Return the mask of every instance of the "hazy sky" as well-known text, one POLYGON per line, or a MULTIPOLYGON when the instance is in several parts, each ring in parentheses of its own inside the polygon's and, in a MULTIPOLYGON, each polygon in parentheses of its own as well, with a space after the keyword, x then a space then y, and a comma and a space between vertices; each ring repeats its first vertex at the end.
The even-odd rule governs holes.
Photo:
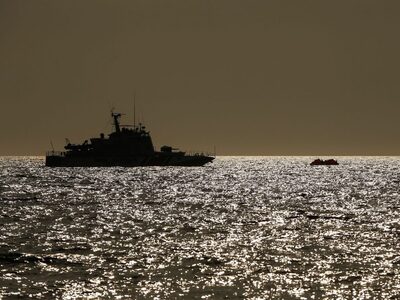
POLYGON ((127 113, 124 123, 133 123, 133 96, 136 89, 138 115, 146 124, 157 147, 168 144, 187 150, 212 150, 215 144, 219 154, 244 155, 342 155, 350 154, 369 155, 400 155, 400 37, 400 1, 396 0, 278 0, 274 1, 232 0, 106 0, 31 1, 0 0, 0 155, 44 154, 52 140, 55 148, 63 149, 65 137, 77 143, 102 132, 109 133, 111 129, 110 108, 127 113))

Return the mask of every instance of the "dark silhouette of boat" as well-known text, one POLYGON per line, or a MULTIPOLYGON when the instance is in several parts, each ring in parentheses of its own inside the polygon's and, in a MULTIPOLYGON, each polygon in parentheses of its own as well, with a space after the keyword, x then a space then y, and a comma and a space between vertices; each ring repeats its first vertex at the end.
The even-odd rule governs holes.
POLYGON ((107 139, 102 132, 99 138, 91 138, 90 142, 86 140, 81 144, 71 144, 67 139, 67 144, 64 152, 56 151, 49 151, 46 155, 46 166, 53 167, 104 167, 121 166, 125 167, 144 166, 201 166, 213 161, 215 157, 201 153, 189 154, 169 146, 162 146, 160 151, 155 151, 150 134, 141 123, 130 126, 127 125, 123 126, 119 123, 122 114, 111 112, 115 131, 110 134, 107 139))
POLYGON ((311 166, 320 165, 339 165, 339 163, 335 160, 334 159, 330 159, 326 160, 317 159, 310 163, 311 166))

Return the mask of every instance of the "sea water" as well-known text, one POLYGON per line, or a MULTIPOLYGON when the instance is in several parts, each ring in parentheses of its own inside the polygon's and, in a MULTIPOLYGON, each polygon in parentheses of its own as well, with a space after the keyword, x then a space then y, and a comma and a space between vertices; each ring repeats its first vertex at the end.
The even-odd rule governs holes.
POLYGON ((400 299, 400 157, 339 157, 339 166, 310 166, 311 157, 218 157, 213 163, 203 167, 85 168, 46 168, 42 157, 2 157, 0 161, 0 298, 71 299, 109 298, 122 299, 349 299, 400 299))

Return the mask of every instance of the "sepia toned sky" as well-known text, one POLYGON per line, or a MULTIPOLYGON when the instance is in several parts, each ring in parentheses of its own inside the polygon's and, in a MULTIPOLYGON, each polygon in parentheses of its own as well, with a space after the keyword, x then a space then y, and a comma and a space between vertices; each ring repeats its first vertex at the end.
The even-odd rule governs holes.
POLYGON ((221 155, 400 155, 400 2, 396 0, 258 0, 87 0, 43 1, 0 0, 0 155, 42 155, 51 148, 50 141, 61 151, 67 138, 77 143, 103 132, 107 134, 111 129, 110 109, 127 113, 122 123, 133 123, 133 99, 136 91, 137 118, 146 124, 157 147, 167 144, 189 150, 213 151, 214 144, 221 155))

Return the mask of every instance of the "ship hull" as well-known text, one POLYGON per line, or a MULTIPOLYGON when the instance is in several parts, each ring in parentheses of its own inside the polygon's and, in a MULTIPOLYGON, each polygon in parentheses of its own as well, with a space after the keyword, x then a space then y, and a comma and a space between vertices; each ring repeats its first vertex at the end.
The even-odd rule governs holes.
POLYGON ((129 157, 105 157, 97 156, 99 157, 87 156, 67 156, 47 155, 45 164, 49 167, 122 167, 130 167, 153 166, 202 166, 214 160, 214 157, 199 155, 184 155, 180 156, 168 155, 141 156, 129 157))

